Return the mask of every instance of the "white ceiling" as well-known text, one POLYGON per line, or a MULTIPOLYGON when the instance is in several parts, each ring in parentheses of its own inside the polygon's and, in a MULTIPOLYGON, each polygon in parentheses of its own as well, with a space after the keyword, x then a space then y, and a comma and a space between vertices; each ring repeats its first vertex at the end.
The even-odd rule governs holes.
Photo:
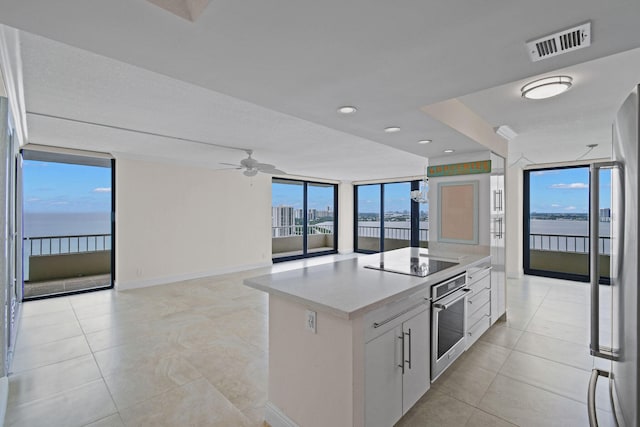
POLYGON ((408 0, 399 4, 385 0, 367 0, 307 2, 213 0, 194 23, 142 0, 112 0, 103 3, 78 0, 0 0, 0 22, 24 30, 21 37, 26 107, 28 120, 30 142, 181 160, 211 166, 219 162, 239 161, 243 153, 123 131, 112 127, 128 128, 255 150, 255 157, 294 174, 324 178, 359 180, 421 174, 425 157, 439 156, 446 147, 468 152, 482 148, 471 140, 425 115, 420 107, 457 97, 493 126, 508 124, 519 133, 509 152, 540 162, 573 160, 585 152, 586 143, 601 144, 588 157, 604 156, 613 113, 634 84, 640 82, 640 53, 640 33, 637 29, 640 1, 618 0, 603 7, 601 0, 448 2, 408 0), (591 47, 531 64, 523 42, 590 20, 594 39, 591 47), (525 80, 559 70, 575 77, 575 85, 566 95, 537 103, 521 99, 518 90, 525 80), (339 105, 357 105, 355 116, 339 116, 335 111, 339 105), (102 127, 37 115, 37 113, 112 126, 102 127), (384 134, 381 129, 394 124, 404 129, 398 134, 384 134), (425 147, 415 143, 424 137, 435 141, 425 147))

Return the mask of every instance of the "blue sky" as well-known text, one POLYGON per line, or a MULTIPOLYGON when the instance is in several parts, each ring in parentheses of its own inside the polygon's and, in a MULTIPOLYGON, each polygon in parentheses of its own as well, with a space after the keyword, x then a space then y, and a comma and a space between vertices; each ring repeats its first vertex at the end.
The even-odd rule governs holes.
MULTIPOLYGON (((589 201, 589 169, 585 167, 573 168, 534 171, 530 172, 530 211, 541 213, 587 213, 589 201)), ((600 175, 600 208, 609 208, 611 194, 610 189, 611 183, 610 172, 605 170, 600 175)))
POLYGON ((25 160, 23 166, 24 208, 26 212, 109 212, 111 208, 111 168, 25 160))
MULTIPOLYGON (((303 209, 303 184, 297 185, 277 183, 272 183, 272 206, 292 206, 297 209, 303 209)), ((333 211, 334 198, 333 191, 333 186, 322 186, 309 184, 308 189, 308 209, 326 210, 328 206, 333 211)))

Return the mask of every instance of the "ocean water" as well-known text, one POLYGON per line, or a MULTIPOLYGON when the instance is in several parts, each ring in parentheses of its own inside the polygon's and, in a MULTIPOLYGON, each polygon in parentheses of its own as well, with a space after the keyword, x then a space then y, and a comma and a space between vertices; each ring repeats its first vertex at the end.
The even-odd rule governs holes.
POLYGON ((24 232, 24 237, 40 237, 81 235, 102 234, 111 234, 110 212, 72 213, 40 213, 26 212, 23 214, 24 232))

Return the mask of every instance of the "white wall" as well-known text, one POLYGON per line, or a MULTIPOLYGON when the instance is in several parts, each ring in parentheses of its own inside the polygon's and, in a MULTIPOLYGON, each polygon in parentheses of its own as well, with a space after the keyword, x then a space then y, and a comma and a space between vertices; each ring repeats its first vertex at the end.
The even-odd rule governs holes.
POLYGON ((354 241, 353 237, 354 233, 354 187, 352 183, 348 181, 342 181, 338 187, 338 250, 341 254, 354 252, 354 241))
POLYGON ((237 171, 215 171, 196 167, 123 158, 116 159, 116 288, 123 289, 146 286, 242 270, 271 264, 271 176, 260 174, 250 179, 237 171))
POLYGON ((509 249, 506 253, 506 271, 508 277, 518 278, 523 275, 523 169, 516 164, 506 168, 506 177, 508 184, 506 187, 506 206, 509 212, 506 218, 506 244, 509 249))

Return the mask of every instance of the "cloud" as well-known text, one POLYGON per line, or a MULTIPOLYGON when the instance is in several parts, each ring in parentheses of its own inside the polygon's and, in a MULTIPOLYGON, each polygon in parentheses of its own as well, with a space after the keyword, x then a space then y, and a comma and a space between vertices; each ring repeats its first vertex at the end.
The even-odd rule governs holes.
POLYGON ((569 184, 559 183, 557 184, 553 184, 549 187, 555 189, 588 189, 588 184, 584 183, 571 183, 569 184))
POLYGON ((575 210, 578 209, 574 206, 567 206, 569 207, 565 207, 564 210, 571 211, 571 210, 575 210))
POLYGON ((111 192, 111 188, 109 187, 100 187, 93 189, 93 192, 98 193, 109 193, 111 192))
POLYGON ((558 204, 552 204, 551 207, 558 208, 562 206, 558 204))
POLYGON ((547 175, 552 175, 559 174, 560 172, 556 170, 540 170, 538 171, 534 171, 532 174, 536 176, 547 175))

